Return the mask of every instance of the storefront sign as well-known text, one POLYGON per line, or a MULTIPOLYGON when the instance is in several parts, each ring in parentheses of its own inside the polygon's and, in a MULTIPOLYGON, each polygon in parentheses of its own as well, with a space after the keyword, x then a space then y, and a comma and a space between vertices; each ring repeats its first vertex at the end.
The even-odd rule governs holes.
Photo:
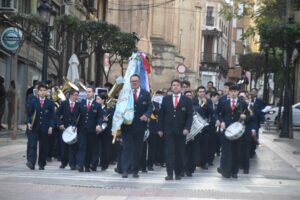
POLYGON ((23 34, 22 36, 22 31, 17 28, 11 27, 9 27, 4 30, 1 35, 1 44, 4 45, 2 46, 8 50, 13 51, 14 51, 18 49, 22 40, 23 34))

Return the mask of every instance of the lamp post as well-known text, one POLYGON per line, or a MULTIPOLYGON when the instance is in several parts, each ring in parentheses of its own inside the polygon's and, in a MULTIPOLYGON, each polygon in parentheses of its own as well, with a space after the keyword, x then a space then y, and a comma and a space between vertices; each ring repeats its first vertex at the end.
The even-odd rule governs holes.
POLYGON ((43 50, 43 55, 42 74, 42 81, 46 82, 47 80, 48 60, 48 51, 50 39, 50 32, 49 27, 53 26, 54 18, 54 14, 52 7, 48 2, 47 0, 42 0, 42 1, 40 5, 37 9, 39 13, 39 15, 45 22, 42 27, 41 34, 42 32, 43 50))
POLYGON ((269 50, 269 46, 266 42, 266 44, 264 44, 265 58, 264 73, 264 77, 263 94, 263 98, 264 102, 269 103, 268 86, 268 64, 269 50))

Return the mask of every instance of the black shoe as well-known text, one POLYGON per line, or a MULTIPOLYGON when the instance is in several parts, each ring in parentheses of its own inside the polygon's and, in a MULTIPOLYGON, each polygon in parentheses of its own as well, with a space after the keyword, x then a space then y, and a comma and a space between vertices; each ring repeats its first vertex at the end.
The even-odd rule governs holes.
POLYGON ((61 166, 58 168, 63 169, 67 166, 65 165, 59 165, 61 166))
POLYGON ((76 165, 76 169, 80 172, 83 172, 83 167, 77 166, 76 165))
POLYGON ((181 177, 183 176, 179 175, 175 175, 175 180, 181 180, 181 177))
POLYGON ((27 161, 26 165, 29 169, 34 170, 34 167, 32 163, 28 162, 27 161))
POLYGON ((167 180, 173 180, 173 177, 171 176, 166 176, 165 179, 165 180, 169 181, 167 180))
POLYGON ((154 171, 153 167, 151 166, 149 166, 148 169, 148 171, 154 171))
POLYGON ((107 167, 103 167, 102 166, 101 171, 106 171, 107 167))
POLYGON ((207 170, 208 168, 208 166, 207 165, 203 165, 200 167, 204 170, 207 170))
POLYGON ((75 170, 76 168, 74 166, 70 166, 70 170, 75 170))
POLYGON ((213 166, 213 163, 211 162, 208 163, 209 166, 213 166))
POLYGON ((139 177, 138 173, 134 173, 132 174, 133 178, 139 178, 139 177))
POLYGON ((233 178, 237 179, 238 178, 237 174, 233 174, 232 177, 233 178))
POLYGON ((166 164, 162 163, 159 165, 164 168, 166 166, 164 165, 166 164))
POLYGON ((93 165, 90 165, 90 169, 93 171, 96 171, 97 169, 97 167, 93 165))
POLYGON ((39 170, 44 170, 44 166, 39 166, 39 170))
POLYGON ((118 168, 115 168, 114 171, 119 174, 123 174, 122 173, 118 168))
POLYGON ((47 162, 52 162, 52 158, 50 157, 48 157, 47 160, 47 162))
POLYGON ((222 170, 219 166, 219 168, 217 168, 217 172, 220 174, 222 174, 222 170))
POLYGON ((122 176, 122 178, 128 178, 128 173, 123 173, 122 176))
POLYGON ((186 172, 186 176, 188 177, 192 177, 192 173, 188 172, 186 172))
POLYGON ((243 173, 245 174, 249 174, 249 170, 244 170, 243 173))
POLYGON ((144 173, 145 173, 149 172, 145 169, 140 170, 144 173))
POLYGON ((85 168, 85 172, 90 172, 90 169, 89 168, 85 168))

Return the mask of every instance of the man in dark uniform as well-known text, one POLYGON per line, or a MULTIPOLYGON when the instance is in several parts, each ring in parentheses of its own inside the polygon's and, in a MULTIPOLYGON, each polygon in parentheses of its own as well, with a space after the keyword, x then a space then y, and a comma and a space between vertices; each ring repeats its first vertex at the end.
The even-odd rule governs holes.
POLYGON ((73 144, 70 145, 65 143, 62 139, 62 134, 64 130, 70 126, 74 126, 73 127, 77 126, 77 120, 79 113, 79 103, 75 102, 77 101, 79 92, 72 89, 69 93, 69 99, 63 101, 57 111, 57 123, 61 132, 59 142, 60 140, 61 148, 61 163, 60 168, 65 168, 68 163, 71 169, 71 170, 75 170, 76 163, 76 159, 77 143, 73 144))
MULTIPOLYGON (((198 134, 195 138, 196 152, 196 164, 200 166, 203 169, 207 170, 208 168, 208 147, 209 138, 211 135, 211 126, 207 126, 203 128, 202 132, 198 134)), ((195 111, 199 113, 199 115, 209 123, 210 120, 213 114, 213 111, 212 104, 211 100, 206 98, 206 90, 204 86, 199 86, 197 89, 197 94, 198 95, 193 98, 193 106, 195 111)))
POLYGON ((78 136, 77 134, 78 142, 78 151, 76 157, 76 162, 77 166, 76 167, 79 172, 83 172, 83 166, 85 166, 85 172, 90 172, 90 168, 92 171, 96 171, 98 164, 99 156, 98 139, 98 134, 101 134, 102 129, 101 128, 103 117, 101 106, 94 100, 94 88, 88 86, 86 91, 87 95, 87 99, 82 100, 79 105, 79 115, 78 136))
POLYGON ((130 125, 123 124, 121 127, 121 134, 123 143, 122 158, 122 168, 123 178, 127 178, 131 167, 134 179, 139 177, 138 173, 139 169, 140 160, 143 146, 143 142, 145 131, 147 127, 147 122, 152 112, 152 106, 150 94, 145 90, 140 88, 140 79, 139 75, 135 74, 131 76, 130 80, 132 91, 134 98, 134 118, 132 124, 130 125))
POLYGON ((40 170, 44 170, 46 163, 47 154, 48 148, 48 134, 51 135, 53 130, 55 117, 54 105, 52 101, 51 101, 46 98, 47 92, 47 86, 44 84, 40 84, 38 87, 38 97, 34 97, 28 104, 27 121, 27 135, 28 139, 27 148, 27 164, 26 162, 27 167, 33 170, 35 167, 37 155, 37 142, 39 142, 39 151, 38 164, 40 170))
MULTIPOLYGON (((237 178, 239 167, 239 152, 240 138, 235 140, 229 140, 225 135, 225 131, 221 136, 222 147, 221 152, 220 168, 218 168, 218 172, 222 174, 223 177, 228 178, 232 177, 233 178, 237 178)), ((221 113, 219 117, 221 124, 221 129, 224 130, 233 123, 240 120, 245 120, 246 118, 245 112, 247 108, 247 106, 245 102, 237 98, 239 91, 239 87, 234 85, 230 87, 230 99, 222 102, 220 106, 221 108, 221 113)))
POLYGON ((263 100, 258 98, 257 95, 258 91, 256 88, 252 88, 250 92, 251 98, 251 105, 253 109, 255 117, 256 117, 256 128, 255 132, 253 132, 251 140, 250 155, 251 159, 255 154, 255 151, 257 147, 259 138, 259 133, 260 125, 263 121, 264 123, 264 114, 262 111, 265 107, 267 105, 263 100))
POLYGON ((165 140, 165 154, 167 173, 167 177, 165 177, 165 180, 173 180, 173 175, 175 170, 175 179, 180 181, 183 170, 183 163, 184 149, 186 138, 186 136, 189 132, 192 124, 193 118, 193 109, 191 100, 187 97, 181 94, 181 88, 182 84, 180 80, 176 79, 171 82, 171 85, 173 94, 168 96, 164 97, 161 107, 159 118, 159 135, 164 136, 165 140))

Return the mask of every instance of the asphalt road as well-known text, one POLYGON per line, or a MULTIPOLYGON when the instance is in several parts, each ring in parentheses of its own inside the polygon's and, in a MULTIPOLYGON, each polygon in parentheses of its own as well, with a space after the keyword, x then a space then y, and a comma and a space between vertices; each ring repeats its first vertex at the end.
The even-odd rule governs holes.
POLYGON ((251 161, 250 175, 239 174, 239 179, 224 179, 215 171, 219 163, 219 158, 216 158, 214 166, 206 170, 197 169, 193 177, 185 177, 181 180, 168 182, 163 179, 166 175, 165 168, 155 167, 155 171, 146 173, 141 173, 139 179, 134 179, 130 175, 128 179, 123 179, 117 174, 113 170, 115 166, 111 166, 107 171, 103 172, 100 171, 87 173, 81 173, 67 169, 59 169, 60 163, 57 161, 49 162, 44 171, 36 170, 29 170, 25 165, 26 140, 23 138, 13 141, 1 138, 0 143, 0 200, 47 200, 58 199, 67 200, 72 199, 81 200, 97 200, 134 199, 148 200, 157 199, 237 199, 270 199, 274 200, 279 199, 300 199, 300 174, 297 169, 281 157, 274 151, 274 146, 269 148, 270 142, 267 137, 262 137, 261 145, 257 152, 257 157, 251 161))

